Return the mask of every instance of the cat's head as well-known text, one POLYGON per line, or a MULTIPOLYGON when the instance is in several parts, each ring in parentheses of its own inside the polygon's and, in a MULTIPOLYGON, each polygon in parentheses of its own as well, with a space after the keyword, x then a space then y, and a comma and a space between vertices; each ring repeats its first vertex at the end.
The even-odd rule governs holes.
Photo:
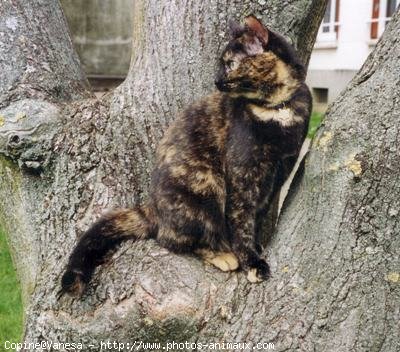
POLYGON ((291 45, 280 35, 269 30, 255 16, 247 16, 243 26, 233 21, 230 22, 230 34, 231 38, 220 58, 218 71, 215 82, 218 89, 234 97, 242 97, 261 100, 272 106, 277 105, 288 100, 294 92, 305 79, 305 69, 291 45))

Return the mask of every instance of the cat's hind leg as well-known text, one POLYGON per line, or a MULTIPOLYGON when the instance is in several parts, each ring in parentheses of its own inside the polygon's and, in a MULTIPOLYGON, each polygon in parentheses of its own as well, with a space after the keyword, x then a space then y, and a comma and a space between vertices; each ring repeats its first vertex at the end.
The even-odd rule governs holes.
MULTIPOLYGON (((164 247, 176 253, 194 253, 198 255, 206 262, 215 266, 224 272, 236 270, 239 266, 239 262, 236 256, 231 252, 224 250, 214 250, 207 248, 197 248, 201 239, 201 236, 196 235, 196 231, 181 231, 173 230, 165 226, 161 226, 158 233, 157 242, 164 247)), ((227 246, 220 245, 219 248, 227 248, 227 246)), ((214 246, 216 241, 213 242, 214 246)))
POLYGON ((195 251, 205 262, 211 264, 216 267, 225 272, 232 271, 236 270, 239 266, 239 262, 236 256, 231 252, 218 252, 207 249, 199 249, 195 251))

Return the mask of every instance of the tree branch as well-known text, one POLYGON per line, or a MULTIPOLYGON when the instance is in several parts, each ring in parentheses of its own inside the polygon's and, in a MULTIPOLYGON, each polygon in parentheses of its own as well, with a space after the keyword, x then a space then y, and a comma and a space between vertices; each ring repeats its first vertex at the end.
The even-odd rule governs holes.
POLYGON ((40 264, 40 228, 35 217, 38 205, 33 205, 32 200, 39 202, 39 207, 43 206, 43 194, 48 184, 48 178, 51 173, 49 167, 52 157, 52 144, 55 136, 60 132, 63 115, 64 103, 90 97, 89 86, 71 42, 67 25, 58 1, 48 0, 27 0, 17 1, 5 0, 0 2, 0 173, 1 177, 0 188, 0 219, 7 233, 23 288, 23 294, 25 301, 32 292, 40 264), (46 176, 43 171, 48 168, 46 176))
POLYGON ((72 45, 67 24, 58 1, 47 0, 19 1, 4 0, 0 2, 0 29, 1 37, 0 46, 1 70, 2 74, 0 78, 0 108, 8 105, 10 101, 15 101, 24 98, 39 98, 56 102, 78 99, 88 96, 88 84, 72 45))
POLYGON ((50 157, 51 141, 54 135, 58 132, 62 115, 59 103, 90 97, 89 86, 71 42, 67 25, 58 1, 40 0, 18 2, 6 0, 0 3, 0 31, 1 35, 0 48, 0 70, 2 74, 0 78, 0 153, 17 162, 31 171, 38 172, 47 165, 50 157))

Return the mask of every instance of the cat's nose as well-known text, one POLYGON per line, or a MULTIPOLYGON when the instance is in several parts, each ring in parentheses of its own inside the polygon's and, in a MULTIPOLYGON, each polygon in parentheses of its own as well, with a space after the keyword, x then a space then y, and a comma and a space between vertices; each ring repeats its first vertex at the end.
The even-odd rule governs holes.
POLYGON ((216 79, 215 82, 215 84, 217 88, 218 89, 222 91, 226 90, 227 87, 224 81, 222 80, 216 79))

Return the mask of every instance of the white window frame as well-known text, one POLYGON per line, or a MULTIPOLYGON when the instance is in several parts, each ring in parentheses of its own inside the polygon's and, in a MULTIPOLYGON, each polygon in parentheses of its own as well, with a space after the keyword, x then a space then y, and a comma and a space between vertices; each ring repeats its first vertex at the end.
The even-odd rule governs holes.
MULTIPOLYGON (((388 0, 380 0, 379 5, 379 13, 378 18, 372 18, 368 21, 370 29, 370 37, 371 35, 371 28, 372 23, 378 23, 377 38, 373 39, 371 38, 372 40, 376 40, 380 38, 384 31, 386 27, 387 22, 391 21, 391 17, 386 17, 387 1, 388 0)), ((400 0, 396 0, 396 6, 398 7, 400 3, 400 0)))
POLYGON ((330 9, 330 15, 329 22, 322 22, 317 35, 317 42, 336 42, 337 40, 337 33, 334 28, 340 25, 340 23, 335 21, 336 13, 336 0, 331 0, 330 9), (323 32, 323 28, 327 28, 326 27, 329 29, 328 32, 323 32))

